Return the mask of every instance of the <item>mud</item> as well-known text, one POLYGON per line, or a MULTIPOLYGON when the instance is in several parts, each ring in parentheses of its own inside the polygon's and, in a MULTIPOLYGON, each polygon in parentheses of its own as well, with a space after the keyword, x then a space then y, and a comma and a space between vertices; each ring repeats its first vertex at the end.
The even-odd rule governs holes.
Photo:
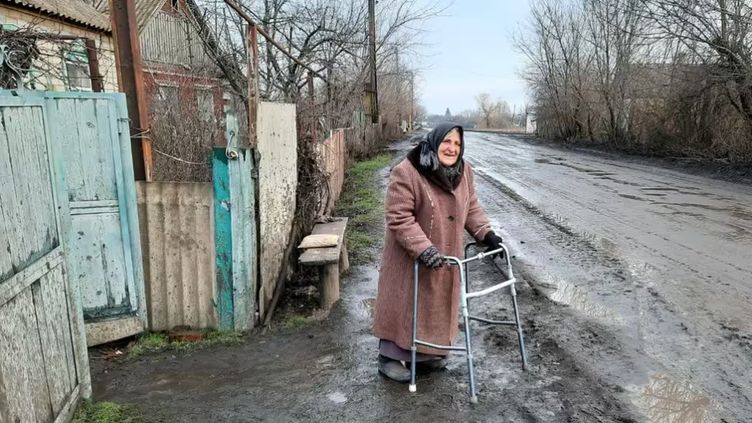
MULTIPOLYGON (((561 207, 558 198, 567 198, 575 204, 580 187, 548 185, 549 179, 573 176, 543 173, 543 181, 534 178, 539 166, 569 170, 592 182, 635 189, 621 193, 642 197, 645 205, 657 197, 649 194, 692 196, 699 191, 716 196, 707 201, 663 197, 662 202, 699 204, 728 210, 739 227, 749 210, 734 193, 689 182, 667 184, 652 172, 649 185, 635 175, 623 175, 616 164, 607 168, 593 166, 591 160, 569 161, 559 152, 549 154, 518 140, 490 135, 468 134, 468 155, 478 171, 477 184, 480 197, 511 249, 518 280, 518 299, 525 332, 530 368, 521 370, 516 333, 509 328, 473 324, 479 404, 470 405, 467 395, 467 372, 463 356, 452 355, 446 370, 418 375, 418 393, 409 394, 406 386, 385 379, 376 372, 377 341, 370 334, 372 306, 376 294, 377 263, 355 267, 344 279, 341 299, 327 319, 297 330, 252 334, 245 344, 178 354, 164 353, 132 361, 113 362, 91 359, 95 399, 136 403, 151 421, 396 421, 669 422, 742 421, 750 414, 749 387, 750 337, 742 320, 725 319, 722 327, 710 312, 715 303, 705 295, 698 313, 688 316, 675 291, 685 299, 704 291, 690 284, 734 282, 725 277, 708 281, 686 278, 684 284, 663 280, 677 264, 669 261, 671 249, 636 253, 624 246, 624 239, 656 236, 635 231, 623 238, 599 224, 609 219, 622 226, 621 215, 601 206, 594 208, 583 201, 575 207, 561 207), (666 264, 634 258, 659 256, 666 264), (553 164, 563 161, 591 172, 553 164)), ((512 316, 510 297, 503 292, 472 301, 472 311, 504 319, 512 316)), ((470 279, 475 288, 490 284, 500 276, 485 262, 471 272, 470 279)), ((692 213, 726 213, 708 208, 654 205, 692 213)), ((724 254, 724 261, 746 270, 733 253, 724 254)), ((590 200, 606 204, 614 199, 596 196, 590 200)), ((393 148, 403 152, 410 143, 400 143, 393 148)), ((735 239, 747 240, 744 227, 735 239)), ((740 271, 731 266, 723 276, 740 271)), ((676 219, 668 211, 663 218, 676 219)))

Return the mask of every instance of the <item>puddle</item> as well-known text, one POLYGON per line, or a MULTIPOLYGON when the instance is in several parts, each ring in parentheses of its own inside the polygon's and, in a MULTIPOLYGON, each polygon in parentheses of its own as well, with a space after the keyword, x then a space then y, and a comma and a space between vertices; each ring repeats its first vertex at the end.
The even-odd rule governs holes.
POLYGON ((372 319, 373 315, 373 311, 375 303, 375 298, 366 298, 355 302, 354 307, 354 313, 360 317, 368 319, 372 319))
POLYGON ((343 404, 348 401, 348 399, 342 392, 338 391, 337 391, 327 395, 327 399, 336 404, 343 404))
POLYGON ((622 319, 612 311, 603 306, 593 303, 588 297, 586 292, 572 284, 561 279, 557 279, 552 276, 546 276, 545 280, 539 281, 539 287, 544 294, 553 301, 570 306, 593 318, 603 319, 613 323, 621 323, 622 319))
POLYGON ((598 178, 613 176, 615 175, 614 173, 598 170, 586 170, 586 174, 587 173, 598 178))
POLYGON ((652 422, 661 423, 701 423, 717 421, 717 417, 713 413, 718 407, 698 389, 690 384, 677 381, 665 374, 656 374, 650 377, 650 382, 640 390, 638 404, 652 422))
POLYGON ((618 193, 619 196, 625 198, 640 201, 645 201, 645 199, 641 197, 629 194, 618 193))
POLYGON ((646 191, 664 191, 679 192, 679 189, 672 187, 643 187, 639 190, 646 191))

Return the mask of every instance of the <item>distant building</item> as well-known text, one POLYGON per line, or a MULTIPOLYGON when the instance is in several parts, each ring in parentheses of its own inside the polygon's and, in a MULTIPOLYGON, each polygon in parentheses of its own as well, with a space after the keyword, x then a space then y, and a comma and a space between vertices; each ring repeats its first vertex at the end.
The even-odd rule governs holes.
POLYGON ((537 131, 537 123, 535 115, 531 113, 527 113, 526 116, 526 128, 525 132, 528 134, 535 134, 537 131))

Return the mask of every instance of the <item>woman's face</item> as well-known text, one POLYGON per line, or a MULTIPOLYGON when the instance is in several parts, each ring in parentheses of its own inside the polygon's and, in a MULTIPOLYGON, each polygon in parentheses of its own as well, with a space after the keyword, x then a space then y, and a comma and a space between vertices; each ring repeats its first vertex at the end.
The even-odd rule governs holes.
POLYGON ((458 129, 454 129, 447 133, 438 148, 438 157, 441 164, 445 166, 452 166, 457 162, 461 149, 461 141, 458 129))

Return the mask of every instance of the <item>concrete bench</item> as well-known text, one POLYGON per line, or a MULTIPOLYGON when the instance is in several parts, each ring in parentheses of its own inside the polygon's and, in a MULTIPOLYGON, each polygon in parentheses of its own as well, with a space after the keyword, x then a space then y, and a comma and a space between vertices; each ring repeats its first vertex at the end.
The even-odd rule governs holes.
POLYGON ((349 267, 349 262, 345 239, 345 234, 348 218, 335 218, 334 222, 316 224, 313 229, 311 235, 318 235, 325 234, 338 236, 337 246, 318 248, 310 248, 305 250, 299 257, 299 264, 306 266, 320 266, 319 270, 320 286, 320 304, 323 309, 329 309, 339 298, 339 285, 340 273, 346 271, 349 267))

